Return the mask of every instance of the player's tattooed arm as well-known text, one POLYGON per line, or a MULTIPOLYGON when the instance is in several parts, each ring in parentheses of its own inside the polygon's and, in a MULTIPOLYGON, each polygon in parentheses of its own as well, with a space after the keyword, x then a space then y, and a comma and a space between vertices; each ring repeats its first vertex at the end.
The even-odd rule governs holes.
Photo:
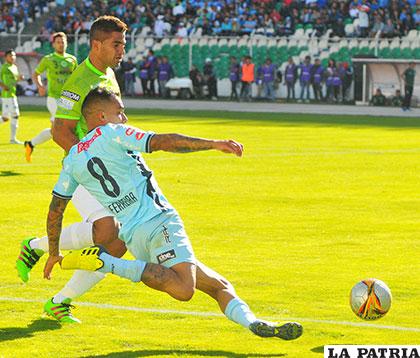
POLYGON ((242 157, 243 148, 242 144, 232 140, 214 140, 202 138, 186 136, 181 134, 155 134, 150 141, 150 147, 151 151, 156 151, 160 150, 178 153, 185 153, 208 150, 215 149, 227 153, 231 153, 242 157))
POLYGON ((59 198, 53 195, 50 205, 47 220, 47 230, 49 246, 49 256, 44 267, 44 278, 50 279, 52 270, 56 263, 61 263, 62 256, 60 255, 59 248, 59 239, 60 237, 64 212, 69 200, 59 198))
POLYGON ((61 147, 65 150, 69 151, 71 147, 75 144, 79 142, 78 138, 75 134, 75 129, 78 122, 77 120, 70 120, 59 118, 55 118, 52 128, 52 136, 54 141, 61 147))
POLYGON ((63 199, 53 195, 49 208, 49 211, 47 219, 47 230, 49 245, 49 254, 53 256, 59 256, 59 240, 62 228, 62 223, 65 209, 69 201, 70 200, 63 199))

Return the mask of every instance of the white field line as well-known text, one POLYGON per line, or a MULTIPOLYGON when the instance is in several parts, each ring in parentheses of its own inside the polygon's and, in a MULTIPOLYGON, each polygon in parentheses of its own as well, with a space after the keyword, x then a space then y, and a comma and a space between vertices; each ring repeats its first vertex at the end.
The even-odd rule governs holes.
MULTIPOLYGON (((175 310, 126 306, 107 304, 103 304, 88 302, 75 302, 76 304, 81 306, 122 311, 127 311, 147 313, 168 314, 208 317, 224 317, 224 315, 220 313, 209 312, 191 311, 175 310)), ((334 325, 339 325, 355 327, 359 327, 380 329, 400 331, 420 332, 420 328, 412 327, 406 327, 385 325, 381 325, 369 323, 344 321, 324 320, 309 318, 285 317, 262 317, 263 319, 272 320, 286 320, 334 325)), ((45 301, 14 297, 0 297, 0 301, 36 303, 43 303, 45 301)))

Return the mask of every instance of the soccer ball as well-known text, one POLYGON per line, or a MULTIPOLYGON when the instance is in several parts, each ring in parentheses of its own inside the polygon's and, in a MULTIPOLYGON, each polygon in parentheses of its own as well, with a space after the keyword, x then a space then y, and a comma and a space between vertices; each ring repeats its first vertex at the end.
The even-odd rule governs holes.
POLYGON ((389 310, 391 306, 392 297, 391 292, 387 285, 382 281, 372 278, 366 279, 359 282, 352 288, 350 295, 350 304, 351 308, 356 315, 362 319, 367 320, 375 320, 384 316, 389 310))

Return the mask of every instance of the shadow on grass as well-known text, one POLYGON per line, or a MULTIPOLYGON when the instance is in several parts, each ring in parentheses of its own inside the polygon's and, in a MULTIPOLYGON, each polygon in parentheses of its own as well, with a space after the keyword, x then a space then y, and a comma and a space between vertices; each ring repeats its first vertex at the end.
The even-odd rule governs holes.
POLYGON ((334 115, 326 114, 267 113, 249 112, 204 111, 182 110, 146 109, 141 110, 134 109, 128 109, 129 118, 134 115, 138 118, 133 118, 133 122, 144 120, 154 122, 166 121, 181 122, 195 120, 203 120, 208 119, 210 124, 228 124, 235 120, 242 121, 241 125, 253 125, 257 124, 262 125, 285 125, 289 126, 293 125, 298 126, 310 124, 324 126, 343 126, 366 127, 377 127, 407 129, 420 129, 420 120, 415 117, 382 117, 346 115, 345 113, 338 113, 334 115), (250 123, 243 123, 245 121, 250 123))
POLYGON ((287 355, 283 353, 275 354, 246 354, 217 350, 207 350, 209 351, 201 350, 139 350, 135 351, 114 352, 107 354, 102 355, 86 356, 82 358, 118 358, 122 357, 124 358, 147 357, 160 356, 169 357, 173 355, 180 356, 192 356, 215 357, 213 356, 222 357, 236 358, 269 357, 284 357, 287 355))
POLYGON ((20 173, 12 171, 7 171, 7 170, 5 171, 0 171, 0 177, 4 177, 15 176, 23 175, 20 173))
POLYGON ((29 338, 33 337, 35 332, 48 331, 59 329, 62 327, 59 322, 47 319, 40 318, 32 322, 26 327, 12 327, 0 328, 0 342, 11 341, 16 339, 29 338))

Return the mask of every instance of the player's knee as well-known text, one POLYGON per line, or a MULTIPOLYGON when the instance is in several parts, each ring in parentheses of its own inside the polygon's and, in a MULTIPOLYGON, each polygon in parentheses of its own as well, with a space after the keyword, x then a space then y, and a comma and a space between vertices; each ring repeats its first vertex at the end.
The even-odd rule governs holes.
POLYGON ((178 293, 177 298, 180 301, 190 301, 194 295, 195 291, 195 287, 190 285, 185 285, 181 288, 183 289, 178 293))
POLYGON ((119 225, 115 218, 111 217, 105 217, 95 221, 93 224, 93 240, 95 244, 99 244, 105 246, 105 247, 118 238, 119 229, 119 225))

